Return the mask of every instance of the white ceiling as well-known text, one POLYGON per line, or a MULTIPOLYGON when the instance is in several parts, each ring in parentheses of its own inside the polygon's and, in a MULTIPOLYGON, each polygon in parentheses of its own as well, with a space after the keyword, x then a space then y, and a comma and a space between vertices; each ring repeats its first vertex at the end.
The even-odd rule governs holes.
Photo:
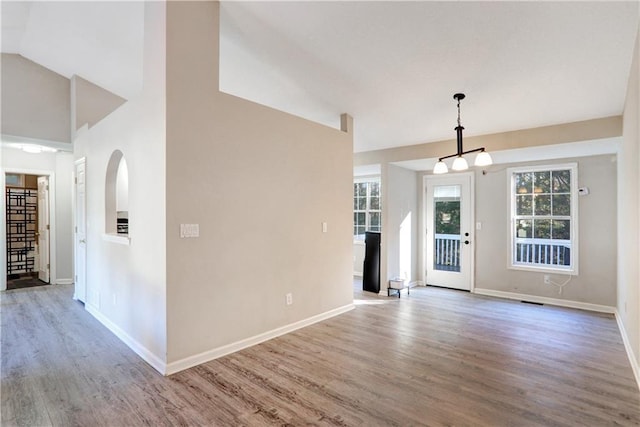
POLYGON ((354 116, 355 152, 454 138, 457 115, 453 93, 464 92, 467 96, 461 107, 465 135, 478 135, 618 115, 622 113, 639 17, 638 2, 380 2, 225 2, 222 9, 221 71, 220 86, 222 90, 338 128, 338 114, 346 112, 354 116))
MULTIPOLYGON (((337 128, 343 111, 353 115, 355 123, 355 152, 454 138, 456 115, 453 93, 464 92, 467 96, 461 107, 465 136, 492 133, 618 115, 622 112, 639 18, 638 2, 400 2, 394 1, 356 2, 223 2, 221 6, 221 90, 337 128)), ((79 75, 127 99, 141 89, 144 8, 141 2, 2 2, 2 51, 21 55, 65 76, 79 75)))
POLYGON ((68 78, 76 74, 128 100, 142 89, 144 25, 144 6, 142 2, 44 1, 36 2, 3 0, 0 6, 2 29, 2 53, 16 53, 68 78))

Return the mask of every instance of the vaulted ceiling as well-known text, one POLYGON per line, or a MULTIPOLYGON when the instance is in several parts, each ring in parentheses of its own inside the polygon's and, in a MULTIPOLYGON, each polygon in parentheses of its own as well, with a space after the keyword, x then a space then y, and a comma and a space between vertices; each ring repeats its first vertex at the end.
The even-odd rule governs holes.
MULTIPOLYGON (((462 120, 466 135, 478 135, 618 115, 622 112, 639 18, 638 2, 399 2, 395 1, 355 2, 223 2, 221 9, 221 90, 337 128, 340 113, 351 113, 355 122, 355 152, 454 138, 456 115, 454 92, 465 92, 467 97, 462 104, 462 120)), ((75 73, 127 99, 142 85, 143 8, 139 2, 2 2, 2 51, 19 54, 67 77, 75 73)))

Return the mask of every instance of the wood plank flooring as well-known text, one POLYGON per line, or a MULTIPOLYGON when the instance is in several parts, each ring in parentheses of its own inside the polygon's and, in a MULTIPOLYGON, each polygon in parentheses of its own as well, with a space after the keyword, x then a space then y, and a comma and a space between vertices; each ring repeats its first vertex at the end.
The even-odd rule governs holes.
POLYGON ((136 426, 140 425, 237 426, 575 426, 640 425, 640 397, 614 317, 609 315, 494 299, 446 289, 418 287, 400 299, 379 297, 356 292, 356 309, 343 315, 166 378, 158 374, 87 313, 81 304, 72 300, 72 286, 60 285, 8 291, 1 294, 1 426, 136 426))

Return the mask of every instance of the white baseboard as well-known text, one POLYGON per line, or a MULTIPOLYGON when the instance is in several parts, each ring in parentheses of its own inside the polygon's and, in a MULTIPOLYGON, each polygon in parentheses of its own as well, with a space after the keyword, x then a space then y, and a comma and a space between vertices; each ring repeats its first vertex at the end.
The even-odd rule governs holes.
POLYGON ((630 343, 628 339, 628 335, 625 328, 620 315, 617 309, 615 311, 615 317, 620 331, 627 354, 629 360, 639 389, 640 389, 640 367, 638 363, 638 360, 635 355, 630 343))
POLYGON ((167 364, 166 367, 165 375, 170 375, 192 367, 261 343, 296 330, 330 318, 352 310, 355 306, 351 304, 346 305, 279 328, 220 347, 210 350, 167 364))
POLYGON ((67 279, 57 279, 55 283, 57 285, 70 285, 74 283, 73 280, 74 279, 69 278, 67 279))
POLYGON ((154 354, 110 320, 94 307, 89 304, 85 304, 85 309, 123 342, 161 374, 166 375, 167 364, 164 362, 154 354))
POLYGON ((472 292, 477 294, 515 300, 552 305, 598 312, 614 314, 616 309, 614 307, 568 300, 559 299, 508 292, 481 288, 475 288, 472 292))

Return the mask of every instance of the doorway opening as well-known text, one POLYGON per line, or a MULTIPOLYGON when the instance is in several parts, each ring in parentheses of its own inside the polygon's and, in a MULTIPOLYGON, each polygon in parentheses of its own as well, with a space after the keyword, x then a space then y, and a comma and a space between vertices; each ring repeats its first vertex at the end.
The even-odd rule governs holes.
POLYGON ((433 175, 426 176, 424 183, 425 201, 424 218, 426 242, 424 256, 424 282, 430 285, 469 291, 473 289, 474 236, 472 227, 473 221, 473 174, 455 174, 444 177, 433 175))
POLYGON ((5 222, 6 238, 5 242, 6 252, 6 289, 16 289, 50 284, 50 229, 49 200, 49 176, 24 173, 14 173, 6 172, 5 177, 5 222))

